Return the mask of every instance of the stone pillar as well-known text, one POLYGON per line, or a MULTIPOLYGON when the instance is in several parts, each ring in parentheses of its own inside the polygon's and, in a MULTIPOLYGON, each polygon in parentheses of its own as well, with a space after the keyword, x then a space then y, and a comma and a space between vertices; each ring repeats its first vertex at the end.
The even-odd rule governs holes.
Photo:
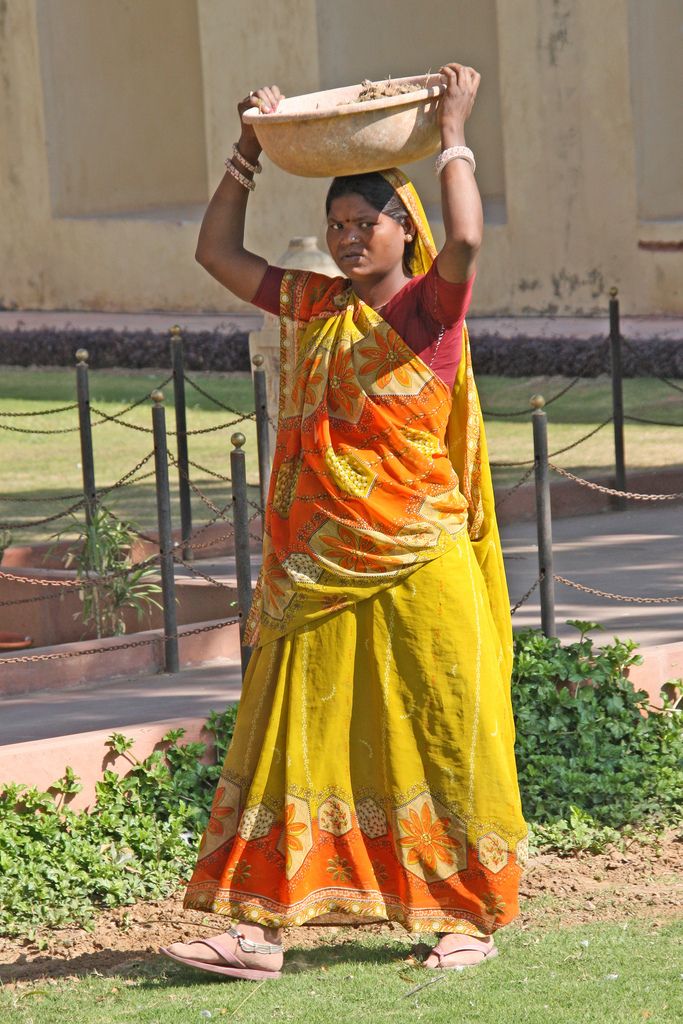
MULTIPOLYGON (((249 353, 253 371, 253 357, 258 354, 263 356, 266 375, 268 410, 271 421, 270 432, 270 451, 274 454, 275 446, 275 430, 273 423, 277 421, 279 402, 280 334, 279 318, 265 312, 262 330, 249 333, 249 353)), ((320 250, 315 236, 292 237, 286 252, 275 262, 275 266, 286 268, 311 271, 332 277, 340 276, 340 272, 329 255, 320 250)))

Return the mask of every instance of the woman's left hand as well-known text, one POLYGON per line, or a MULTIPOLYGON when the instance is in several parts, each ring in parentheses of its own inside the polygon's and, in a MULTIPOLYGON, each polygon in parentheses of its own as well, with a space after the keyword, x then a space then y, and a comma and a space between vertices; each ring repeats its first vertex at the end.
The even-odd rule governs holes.
POLYGON ((464 144, 464 125, 471 113, 475 101, 481 78, 480 74, 475 69, 456 63, 450 63, 440 68, 440 74, 445 78, 446 90, 440 98, 437 115, 443 143, 448 146, 460 145, 464 144))

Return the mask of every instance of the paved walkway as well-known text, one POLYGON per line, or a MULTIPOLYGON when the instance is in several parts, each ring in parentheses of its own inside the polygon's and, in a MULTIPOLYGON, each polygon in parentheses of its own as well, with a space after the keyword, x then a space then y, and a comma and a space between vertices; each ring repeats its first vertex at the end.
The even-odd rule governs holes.
MULTIPOLYGON (((625 511, 557 519, 553 522, 553 543, 554 573, 599 590, 639 597, 683 597, 683 508, 659 502, 625 511)), ((683 603, 642 605, 617 602, 555 584, 557 634, 563 639, 576 638, 576 630, 565 625, 567 619, 578 618, 600 622, 605 632, 595 634, 596 639, 615 635, 636 640, 642 645, 666 644, 683 641, 683 603)), ((538 576, 538 563, 535 522, 508 524, 501 531, 512 605, 524 594, 538 576)), ((537 592, 513 617, 514 626, 540 626, 540 604, 537 592)))
MULTIPOLYGON (((242 313, 196 314, 176 312, 124 313, 113 312, 0 310, 0 332, 21 329, 91 330, 106 329, 137 331, 148 330, 165 334, 170 326, 177 323, 186 331, 191 332, 233 329, 248 331, 260 329, 263 318, 259 312, 246 310, 242 313)), ((607 313, 603 316, 571 317, 467 317, 472 337, 480 336, 507 338, 543 338, 549 341, 565 338, 583 340, 606 337, 609 329, 607 313)), ((630 340, 646 341, 651 339, 683 340, 683 317, 667 316, 622 316, 620 322, 622 334, 630 340)))
POLYGON ((0 745, 100 730, 120 731, 129 726, 176 718, 191 717, 206 718, 212 710, 222 711, 228 703, 239 699, 241 687, 241 666, 228 661, 196 668, 184 669, 176 675, 156 675, 102 682, 87 688, 0 698, 0 745))
MULTIPOLYGON (((102 683, 83 689, 0 699, 0 745, 100 729, 124 730, 128 726, 178 717, 202 717, 239 697, 240 671, 238 664, 226 663, 185 670, 175 676, 160 675, 102 683)), ((683 510, 659 504, 621 513, 607 513, 554 521, 554 572, 599 589, 635 596, 683 596, 683 510)), ((593 619, 604 625, 604 633, 596 633, 596 639, 618 635, 648 645, 683 641, 683 605, 637 605, 617 603, 556 586, 558 634, 564 639, 575 639, 577 632, 564 624, 567 618, 593 619)), ((510 594, 513 603, 527 590, 538 574, 535 522, 512 524, 502 530, 510 594)), ((515 627, 541 625, 537 593, 513 618, 515 627)), ((218 559, 211 564, 216 573, 232 569, 218 559)))

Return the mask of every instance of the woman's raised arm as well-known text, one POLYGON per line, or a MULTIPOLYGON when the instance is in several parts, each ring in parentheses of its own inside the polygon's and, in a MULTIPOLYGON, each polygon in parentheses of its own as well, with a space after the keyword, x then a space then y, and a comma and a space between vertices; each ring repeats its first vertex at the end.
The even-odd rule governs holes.
POLYGON ((198 262, 223 285, 241 299, 251 301, 256 293, 267 268, 267 260, 244 249, 244 233, 247 202, 251 190, 247 185, 254 179, 254 171, 248 168, 256 166, 262 150, 253 128, 241 122, 241 114, 252 106, 259 106, 263 113, 274 111, 282 97, 278 86, 269 86, 253 92, 238 105, 242 129, 235 153, 226 167, 226 172, 210 202, 202 222, 195 255, 198 262))
MULTIPOLYGON (((437 265, 440 277, 451 282, 465 282, 473 275, 483 235, 483 215, 481 199, 472 167, 466 159, 456 158, 445 163, 440 173, 443 218, 446 238, 444 245, 437 258, 437 265)), ((481 76, 472 68, 454 63, 439 69, 445 78, 447 87, 439 102, 438 115, 443 152, 454 147, 466 147, 464 125, 472 111, 481 76)))

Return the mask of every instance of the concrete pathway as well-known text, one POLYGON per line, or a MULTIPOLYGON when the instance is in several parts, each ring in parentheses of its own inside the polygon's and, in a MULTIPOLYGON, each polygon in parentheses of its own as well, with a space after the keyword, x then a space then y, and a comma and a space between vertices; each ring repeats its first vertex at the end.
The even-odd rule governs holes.
POLYGON ((224 332, 233 330, 248 331, 259 330, 263 322, 263 315, 257 311, 234 314, 196 314, 176 312, 125 313, 78 311, 27 311, 0 311, 0 332, 19 330, 60 330, 95 331, 99 330, 138 331, 148 330, 160 334, 166 334, 172 325, 178 324, 185 332, 192 333, 215 330, 224 332))
MULTIPOLYGON (((628 511, 556 519, 553 524, 554 573, 599 590, 639 597, 683 597, 683 509, 659 502, 639 506, 628 511)), ((577 637, 575 629, 565 625, 567 618, 589 619, 600 623, 605 631, 594 636, 631 638, 643 645, 665 644, 683 641, 683 603, 642 605, 623 603, 580 592, 560 584, 555 584, 557 633, 563 640, 577 637)), ((527 591, 538 575, 538 563, 535 522, 508 524, 501 531, 512 605, 527 591)), ((540 626, 540 604, 537 590, 532 597, 513 617, 514 628, 540 626)))
MULTIPOLYGON (((86 688, 55 693, 45 692, 0 700, 0 745, 104 729, 116 730, 167 719, 204 717, 239 697, 241 677, 239 664, 228 662, 184 670, 176 676, 159 675, 103 682, 86 688)), ((658 504, 620 513, 606 513, 554 521, 554 572, 599 589, 634 596, 683 596, 683 513, 681 508, 658 504)), ((556 585, 558 634, 564 639, 575 639, 576 631, 564 625, 566 618, 592 619, 604 625, 604 632, 595 634, 598 640, 616 635, 637 640, 642 645, 665 644, 683 641, 683 605, 633 605, 613 602, 556 585)), ((510 595, 513 603, 527 590, 538 574, 535 522, 506 525, 502 532, 510 595)), ((537 591, 513 618, 515 628, 541 625, 537 591)), ((230 560, 218 559, 201 563, 203 569, 222 576, 235 573, 230 560)))
MULTIPOLYGON (((242 313, 200 314, 177 312, 124 313, 119 312, 0 310, 0 332, 19 329, 92 330, 104 329, 123 330, 149 330, 162 334, 167 332, 170 326, 177 323, 187 332, 235 329, 250 331, 260 329, 264 317, 257 310, 246 310, 242 313)), ((582 340, 607 337, 609 328, 608 319, 607 315, 578 317, 496 317, 470 316, 468 322, 472 338, 480 336, 507 338, 542 338, 550 341, 565 338, 582 340)), ((621 316, 621 333, 627 338, 635 341, 683 339, 683 317, 669 316, 621 316)))
POLYGON ((212 710, 222 711, 229 702, 239 700, 241 685, 241 669, 239 664, 227 661, 195 668, 187 668, 175 675, 163 674, 101 682, 85 688, 55 692, 41 692, 0 699, 0 745, 101 730, 120 731, 129 726, 180 718, 206 718, 212 710))

